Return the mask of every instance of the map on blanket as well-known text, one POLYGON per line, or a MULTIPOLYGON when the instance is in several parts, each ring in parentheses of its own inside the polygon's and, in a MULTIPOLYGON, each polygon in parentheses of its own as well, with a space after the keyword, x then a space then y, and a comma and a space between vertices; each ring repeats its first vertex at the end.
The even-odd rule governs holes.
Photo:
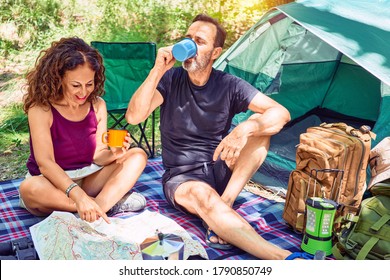
POLYGON ((184 242, 184 260, 193 255, 199 255, 203 258, 207 259, 207 253, 201 244, 197 241, 193 240, 187 232, 173 220, 162 215, 157 212, 151 212, 147 210, 135 216, 123 218, 110 218, 111 224, 107 224, 102 218, 97 221, 90 223, 82 220, 71 213, 55 211, 48 217, 42 221, 30 227, 30 230, 35 247, 41 260, 95 259, 102 260, 120 260, 118 259, 142 260, 142 254, 140 250, 140 244, 148 237, 154 236, 157 230, 165 234, 171 233, 181 237, 184 242))

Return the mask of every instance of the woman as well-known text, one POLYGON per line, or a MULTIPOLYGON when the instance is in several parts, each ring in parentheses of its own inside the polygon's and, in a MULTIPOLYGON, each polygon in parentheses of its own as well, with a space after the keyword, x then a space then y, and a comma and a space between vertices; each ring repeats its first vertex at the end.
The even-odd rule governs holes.
POLYGON ((28 88, 24 100, 24 110, 28 116, 30 135, 30 156, 27 163, 28 173, 20 188, 20 205, 36 216, 46 216, 56 210, 61 211, 78 212, 80 218, 89 222, 93 222, 101 217, 108 223, 107 211, 112 215, 120 211, 137 211, 143 209, 146 203, 142 195, 135 193, 126 195, 136 182, 146 166, 147 158, 146 153, 140 148, 129 149, 131 139, 128 133, 121 148, 108 148, 102 141, 102 135, 107 129, 107 113, 105 101, 100 97, 104 91, 104 68, 101 55, 81 39, 75 38, 63 38, 41 53, 34 69, 26 75, 28 88))

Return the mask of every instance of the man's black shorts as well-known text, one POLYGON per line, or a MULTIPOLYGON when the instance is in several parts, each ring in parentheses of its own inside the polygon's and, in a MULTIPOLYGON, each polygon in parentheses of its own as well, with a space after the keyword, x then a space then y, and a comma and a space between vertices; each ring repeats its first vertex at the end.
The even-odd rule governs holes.
POLYGON ((232 173, 224 161, 218 159, 217 161, 209 163, 198 163, 193 165, 189 165, 167 169, 163 175, 162 180, 164 194, 169 203, 174 207, 179 210, 185 212, 184 208, 181 207, 175 203, 174 196, 175 192, 180 185, 188 181, 200 181, 204 182, 208 184, 213 188, 221 195, 224 191, 231 177, 232 173))

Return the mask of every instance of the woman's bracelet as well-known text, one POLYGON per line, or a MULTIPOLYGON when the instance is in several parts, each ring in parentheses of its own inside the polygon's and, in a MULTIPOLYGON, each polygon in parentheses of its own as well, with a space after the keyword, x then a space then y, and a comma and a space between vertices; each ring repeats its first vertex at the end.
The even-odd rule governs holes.
POLYGON ((66 189, 65 193, 67 196, 68 198, 69 196, 69 194, 72 189, 78 186, 78 184, 74 182, 73 183, 69 185, 70 186, 66 189))

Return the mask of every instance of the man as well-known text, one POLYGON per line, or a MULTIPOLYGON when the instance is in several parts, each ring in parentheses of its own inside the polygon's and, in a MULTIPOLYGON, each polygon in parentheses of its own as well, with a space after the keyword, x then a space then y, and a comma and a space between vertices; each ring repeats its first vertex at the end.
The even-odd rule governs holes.
POLYGON ((183 67, 172 68, 176 60, 172 57, 172 46, 159 49, 154 67, 147 78, 134 95, 129 104, 126 116, 128 122, 134 125, 143 121, 161 104, 160 124, 162 147, 162 157, 165 170, 163 177, 163 187, 166 198, 177 209, 199 216, 209 227, 206 237, 207 245, 220 249, 228 249, 232 244, 261 259, 285 259, 291 252, 279 248, 267 242, 236 212, 232 208, 233 203, 245 185, 266 157, 271 135, 277 134, 290 119, 289 112, 282 106, 258 91, 248 83, 236 77, 212 68, 213 63, 221 54, 226 35, 225 31, 216 20, 206 15, 197 15, 188 30, 186 37, 193 39, 197 45, 197 55, 183 62, 183 67), (230 133, 231 121, 235 114, 249 109, 255 112, 248 120, 238 125, 230 133))

